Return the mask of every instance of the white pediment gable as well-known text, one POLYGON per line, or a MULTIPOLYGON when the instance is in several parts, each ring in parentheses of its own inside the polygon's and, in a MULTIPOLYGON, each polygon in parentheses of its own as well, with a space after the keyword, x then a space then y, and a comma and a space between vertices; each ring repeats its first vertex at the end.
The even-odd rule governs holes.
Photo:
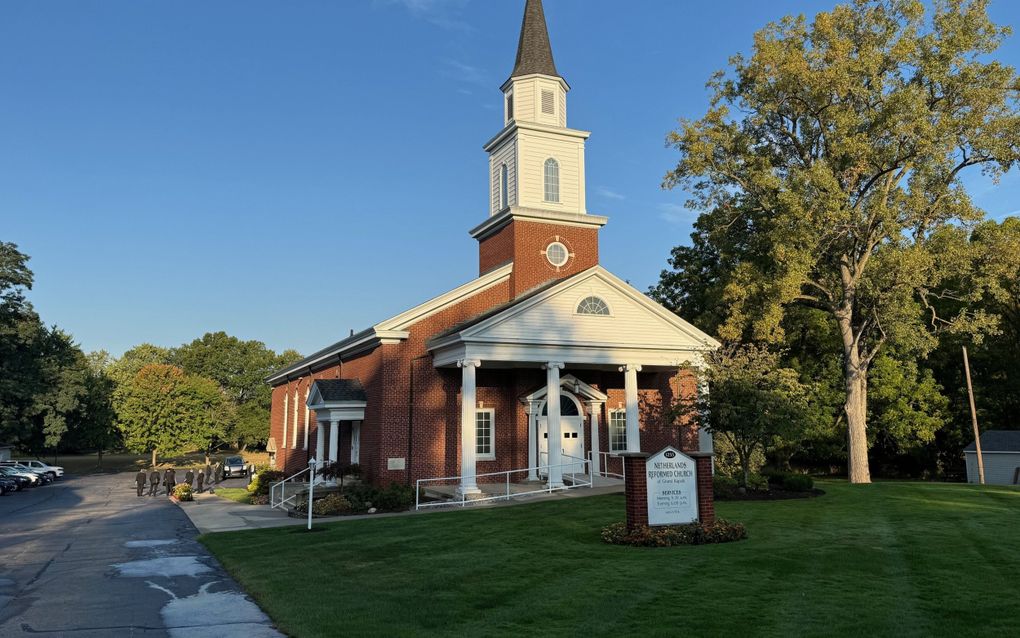
POLYGON ((461 337, 464 341, 510 343, 537 345, 651 348, 665 350, 704 350, 719 346, 716 340, 675 315, 603 268, 596 266, 462 331, 461 337), (601 299, 609 306, 609 315, 577 314, 578 307, 582 300, 592 295, 601 299))

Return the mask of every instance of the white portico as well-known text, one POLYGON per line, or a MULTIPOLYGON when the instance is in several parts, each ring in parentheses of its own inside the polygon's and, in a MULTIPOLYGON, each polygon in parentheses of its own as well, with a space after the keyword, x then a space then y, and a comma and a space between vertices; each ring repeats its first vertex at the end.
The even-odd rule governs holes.
POLYGON ((338 455, 341 423, 349 423, 350 431, 350 463, 360 463, 360 433, 361 425, 365 418, 365 411, 367 400, 364 389, 359 380, 339 379, 320 379, 313 383, 309 392, 307 402, 308 409, 315 412, 317 424, 316 457, 317 466, 321 468, 324 462, 335 463, 339 460, 338 455), (328 444, 328 457, 325 456, 328 444))
POLYGON ((478 369, 545 369, 546 386, 522 398, 528 418, 528 457, 529 478, 536 479, 543 473, 550 488, 563 485, 563 469, 583 450, 586 431, 591 443, 591 472, 598 471, 602 456, 599 444, 599 407, 607 401, 606 394, 572 376, 561 373, 565 369, 610 371, 623 374, 627 451, 641 451, 641 432, 638 372, 674 372, 681 364, 702 365, 701 353, 719 346, 718 342, 659 305, 598 265, 571 277, 544 286, 519 299, 434 338, 429 344, 436 366, 461 368, 461 493, 477 493, 476 420, 476 377, 478 369), (578 428, 588 405, 588 428, 578 428))

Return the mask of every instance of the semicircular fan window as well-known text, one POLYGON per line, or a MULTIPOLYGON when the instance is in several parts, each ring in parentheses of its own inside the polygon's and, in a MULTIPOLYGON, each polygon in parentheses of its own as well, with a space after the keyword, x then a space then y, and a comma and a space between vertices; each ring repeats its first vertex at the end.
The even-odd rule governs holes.
POLYGON ((607 316, 611 314, 608 306, 604 300, 596 296, 589 296, 581 300, 577 308, 577 314, 586 315, 594 315, 607 316))

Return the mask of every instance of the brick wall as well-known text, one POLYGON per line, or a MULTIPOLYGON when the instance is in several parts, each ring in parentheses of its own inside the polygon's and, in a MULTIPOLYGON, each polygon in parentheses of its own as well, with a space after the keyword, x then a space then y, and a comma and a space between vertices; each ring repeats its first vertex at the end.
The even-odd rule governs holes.
POLYGON ((511 296, 515 297, 549 280, 564 278, 599 264, 598 229, 544 223, 522 220, 512 220, 504 228, 479 242, 479 273, 485 273, 498 266, 512 261, 514 265, 511 281, 511 296), (542 252, 552 241, 561 241, 573 255, 564 266, 557 268, 551 265, 542 252))

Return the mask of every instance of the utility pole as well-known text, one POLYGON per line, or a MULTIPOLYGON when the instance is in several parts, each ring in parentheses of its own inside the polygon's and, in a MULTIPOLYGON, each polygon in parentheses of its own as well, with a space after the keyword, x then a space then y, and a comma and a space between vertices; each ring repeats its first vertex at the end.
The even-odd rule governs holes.
POLYGON ((985 481, 982 452, 973 390, 972 386, 968 355, 965 345, 963 348, 963 355, 968 392, 972 423, 975 438, 976 454, 978 467, 979 483, 983 485, 985 481))

